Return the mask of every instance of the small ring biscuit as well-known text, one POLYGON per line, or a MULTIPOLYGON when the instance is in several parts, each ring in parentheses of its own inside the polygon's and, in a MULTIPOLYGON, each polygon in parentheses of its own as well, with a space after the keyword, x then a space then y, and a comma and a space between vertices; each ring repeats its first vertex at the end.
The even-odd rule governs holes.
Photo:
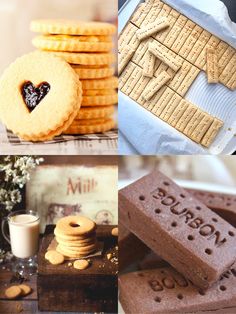
POLYGON ((57 227, 54 230, 54 232, 55 236, 62 240, 67 241, 74 241, 87 240, 89 238, 95 237, 95 232, 93 232, 88 235, 82 235, 78 236, 77 234, 77 236, 71 235, 65 235, 60 229, 59 231, 57 227))
POLYGON ((58 247, 65 252, 80 253, 78 254, 83 253, 81 254, 89 252, 94 251, 96 247, 96 243, 94 243, 92 244, 81 247, 74 247, 66 245, 65 246, 60 244, 59 243, 58 247))
POLYGON ((93 248, 95 249, 90 251, 84 252, 80 252, 80 253, 72 251, 64 251, 61 247, 57 246, 56 250, 65 257, 68 258, 76 258, 85 257, 91 254, 95 251, 96 248, 93 248))
POLYGON ((60 232, 66 235, 72 236, 76 236, 87 235, 94 232, 96 228, 96 224, 91 220, 85 217, 79 216, 67 216, 69 217, 64 217, 62 218, 57 222, 56 229, 60 232))
POLYGON ((73 264, 74 268, 76 269, 83 270, 88 268, 89 266, 89 262, 87 260, 83 259, 79 260, 76 260, 73 264))
POLYGON ((12 286, 8 288, 5 291, 5 296, 9 299, 14 299, 18 297, 22 294, 22 291, 20 287, 18 286, 12 286))
POLYGON ((88 237, 87 239, 81 240, 77 240, 71 241, 63 239, 59 237, 56 237, 56 242, 57 240, 58 244, 71 246, 77 247, 80 247, 88 245, 95 243, 96 237, 95 239, 95 235, 94 237, 88 237))
POLYGON ((116 31, 116 27, 112 24, 108 23, 96 22, 88 22, 68 20, 46 20, 40 19, 42 20, 36 20, 32 21, 30 27, 31 31, 36 32, 47 34, 56 34, 77 35, 113 35, 116 31))

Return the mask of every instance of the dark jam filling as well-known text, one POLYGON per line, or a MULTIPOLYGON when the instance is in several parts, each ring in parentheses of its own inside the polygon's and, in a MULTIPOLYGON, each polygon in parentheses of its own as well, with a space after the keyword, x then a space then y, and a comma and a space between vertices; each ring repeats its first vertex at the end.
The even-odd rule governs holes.
POLYGON ((31 82, 28 82, 24 83, 21 89, 21 92, 25 103, 30 111, 31 113, 35 108, 47 94, 49 92, 50 88, 50 87, 49 83, 45 82, 43 82, 36 87, 31 82))

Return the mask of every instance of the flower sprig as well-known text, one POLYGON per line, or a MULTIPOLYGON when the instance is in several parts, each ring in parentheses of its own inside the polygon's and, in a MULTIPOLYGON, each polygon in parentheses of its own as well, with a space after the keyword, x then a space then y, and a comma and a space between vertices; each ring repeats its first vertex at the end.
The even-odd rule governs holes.
POLYGON ((0 159, 0 204, 4 205, 7 211, 9 211, 18 203, 20 203, 22 198, 20 190, 23 188, 26 183, 30 178, 30 172, 38 165, 43 161, 43 158, 32 156, 2 156, 0 159))

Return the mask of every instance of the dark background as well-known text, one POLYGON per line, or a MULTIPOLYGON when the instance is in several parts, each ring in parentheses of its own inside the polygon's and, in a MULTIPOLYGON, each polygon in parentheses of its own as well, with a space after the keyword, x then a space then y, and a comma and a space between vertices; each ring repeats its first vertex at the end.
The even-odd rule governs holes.
MULTIPOLYGON (((224 2, 228 9, 230 17, 231 17, 232 21, 236 22, 236 0, 222 0, 220 1, 224 2)), ((119 5, 119 10, 121 7, 121 6, 128 0, 120 0, 118 1, 119 5)), ((193 1, 195 0, 191 0, 193 1)))

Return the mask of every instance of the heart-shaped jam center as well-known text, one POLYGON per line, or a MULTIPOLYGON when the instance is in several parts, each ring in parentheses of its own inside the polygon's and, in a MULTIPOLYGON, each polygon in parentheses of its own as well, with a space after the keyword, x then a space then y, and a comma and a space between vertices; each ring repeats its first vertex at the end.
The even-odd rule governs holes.
POLYGON ((50 89, 50 84, 46 82, 44 82, 40 83, 37 87, 34 86, 32 82, 28 81, 22 85, 21 92, 25 103, 30 111, 31 113, 35 108, 48 93, 50 89))

